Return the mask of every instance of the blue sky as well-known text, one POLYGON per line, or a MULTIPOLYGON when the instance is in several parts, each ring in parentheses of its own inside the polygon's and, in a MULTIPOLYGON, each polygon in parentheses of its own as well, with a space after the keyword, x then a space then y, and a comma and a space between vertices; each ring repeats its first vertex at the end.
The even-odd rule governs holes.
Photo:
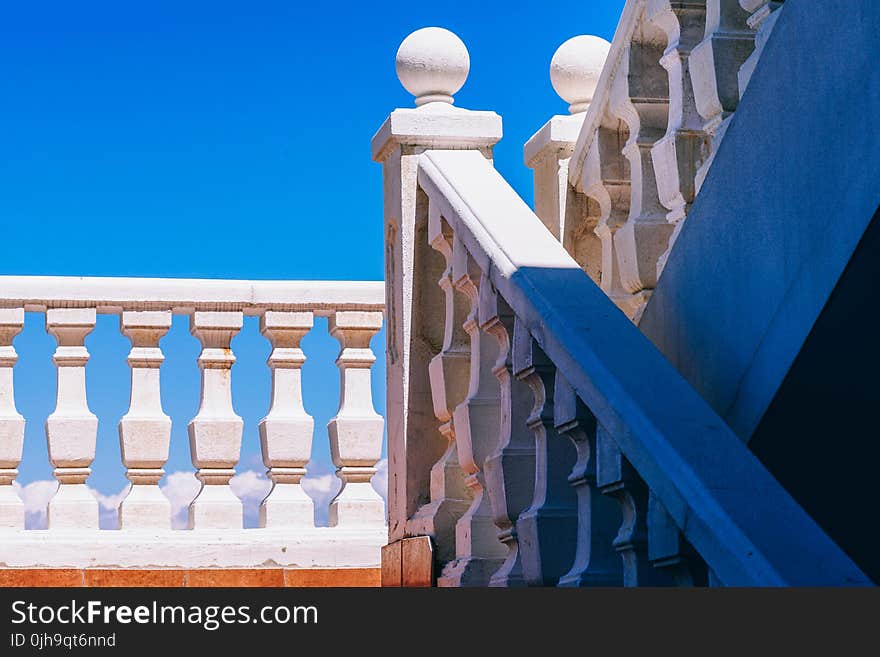
MULTIPOLYGON (((572 35, 590 32, 611 39, 624 0, 593 2, 558 0, 552 8, 536 2, 350 3, 296 3, 277 1, 83 2, 6 3, 0 11, 0 134, 0 212, 5 239, 0 274, 32 274, 273 279, 381 279, 383 275, 381 167, 370 161, 370 138, 393 108, 413 104, 394 74, 394 55, 401 40, 414 29, 435 24, 455 31, 469 47, 472 73, 455 100, 460 107, 495 110, 503 116, 505 137, 496 150, 496 166, 526 200, 531 202, 531 176, 522 163, 522 144, 553 114, 567 111, 548 81, 549 60, 557 46, 572 35)), ((115 494, 125 485, 115 425, 128 406, 127 340, 119 332, 116 317, 102 316, 86 344, 93 355, 87 370, 89 404, 100 420, 97 457, 89 484, 104 494, 115 494)), ((43 316, 29 315, 17 347, 16 402, 28 422, 20 484, 51 478, 42 423, 54 406, 53 339, 46 334, 43 316)), ((186 317, 178 317, 164 342, 163 404, 175 423, 167 472, 191 470, 185 426, 198 407, 197 341, 189 335, 186 317)), ((233 370, 233 404, 246 421, 240 472, 261 470, 256 424, 268 408, 269 375, 264 363, 270 349, 251 318, 233 345, 239 360, 233 370)), ((337 408, 338 376, 333 361, 339 348, 320 320, 306 339, 306 406, 316 419, 313 472, 330 471, 325 425, 337 408)), ((378 357, 374 389, 377 410, 384 409, 383 334, 373 341, 378 357)))

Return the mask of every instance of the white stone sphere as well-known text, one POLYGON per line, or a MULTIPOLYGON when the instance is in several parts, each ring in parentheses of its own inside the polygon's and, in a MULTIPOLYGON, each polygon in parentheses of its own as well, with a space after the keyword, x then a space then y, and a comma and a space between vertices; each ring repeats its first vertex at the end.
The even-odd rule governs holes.
POLYGON ((557 94, 570 105, 569 110, 572 114, 585 111, 591 102, 611 44, 601 37, 589 35, 579 35, 566 40, 555 52, 550 65, 550 76, 552 85, 557 94))
POLYGON ((396 57, 396 73, 403 87, 415 97, 415 104, 419 106, 431 102, 453 103, 453 95, 462 87, 468 76, 470 61, 467 49, 459 37, 450 31, 439 27, 427 27, 417 30, 406 37, 399 47, 396 57))

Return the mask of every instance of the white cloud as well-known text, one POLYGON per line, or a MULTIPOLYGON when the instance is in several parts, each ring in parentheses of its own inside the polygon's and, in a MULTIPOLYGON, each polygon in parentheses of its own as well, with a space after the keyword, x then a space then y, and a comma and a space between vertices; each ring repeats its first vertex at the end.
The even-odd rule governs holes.
POLYGON ((303 489, 313 500, 315 511, 315 526, 326 526, 329 522, 329 503, 337 494, 341 488, 341 482, 335 474, 327 473, 310 473, 300 481, 303 489))
POLYGON ((264 472, 260 472, 253 470, 248 470, 234 476, 230 481, 230 489, 242 500, 244 520, 243 524, 246 528, 259 526, 259 505, 272 488, 272 482, 266 477, 264 472))
POLYGON ((113 495, 105 495, 90 487, 89 490, 99 503, 99 527, 103 529, 118 529, 118 508, 123 499, 128 495, 131 484, 126 484, 119 492, 113 495))
MULTIPOLYGON (((196 478, 194 473, 185 471, 177 471, 167 475, 162 490, 171 503, 172 511, 172 527, 176 529, 186 529, 188 521, 188 507, 201 489, 201 484, 196 478)), ((244 527, 257 527, 257 522, 260 502, 268 493, 271 488, 271 483, 262 472, 248 470, 234 476, 230 481, 230 487, 234 494, 242 500, 244 515, 244 527)))
MULTIPOLYGON (((182 529, 187 527, 187 512, 189 505, 201 489, 201 484, 192 472, 178 471, 167 474, 161 489, 170 502, 172 514, 172 528, 182 529)), ((26 514, 25 527, 29 529, 45 529, 47 525, 47 505, 58 489, 57 480, 36 480, 24 486, 13 481, 13 487, 23 502, 26 514)), ((247 470, 234 476, 230 481, 230 488, 243 502, 246 528, 256 526, 259 505, 271 489, 271 481, 261 471, 247 470)), ((321 471, 320 466, 309 473, 302 481, 303 490, 314 500, 317 525, 327 525, 329 504, 341 489, 341 482, 334 472, 321 471)), ((113 529, 118 526, 117 509, 130 490, 130 483, 115 494, 104 494, 89 487, 99 504, 99 524, 102 529, 113 529)), ((376 464, 377 472, 372 481, 373 487, 384 500, 387 496, 387 459, 382 459, 376 464)))
POLYGON ((25 529, 45 529, 47 525, 47 505, 56 492, 58 485, 57 480, 38 480, 22 486, 17 482, 13 482, 13 486, 25 506, 25 529))
POLYGON ((266 496, 269 492, 272 486, 271 481, 267 478, 263 472, 259 472, 252 470, 247 471, 237 474, 230 480, 229 484, 234 494, 240 498, 245 503, 255 503, 258 505, 266 496))
POLYGON ((202 484, 195 477, 194 472, 177 471, 168 474, 165 478, 165 484, 160 488, 171 504, 172 517, 171 526, 176 529, 184 529, 188 526, 187 511, 190 503, 200 491, 202 484))

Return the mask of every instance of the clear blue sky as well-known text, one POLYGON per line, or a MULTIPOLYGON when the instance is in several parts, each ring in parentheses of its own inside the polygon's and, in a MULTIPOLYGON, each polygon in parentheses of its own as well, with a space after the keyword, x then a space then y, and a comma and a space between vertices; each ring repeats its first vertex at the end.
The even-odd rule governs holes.
MULTIPOLYGON (((393 108, 413 104, 394 74, 394 55, 401 40, 414 29, 434 24, 456 31, 470 49, 472 73, 455 100, 460 107, 495 110, 503 116, 505 138, 496 150, 496 166, 526 200, 531 201, 531 177, 522 162, 522 143, 553 114, 567 111, 550 86, 547 66, 556 46, 572 35, 592 32, 610 40, 624 1, 557 0, 552 6, 535 2, 469 2, 299 3, 276 1, 83 2, 6 3, 0 11, 0 133, 0 212, 5 239, 0 274, 31 274, 297 279, 381 279, 383 275, 381 167, 370 161, 370 138, 393 108)), ((105 493, 115 493, 124 485, 115 425, 128 405, 127 340, 119 334, 115 317, 103 317, 87 343, 93 356, 88 368, 90 407, 101 419, 98 454, 90 484, 105 493)), ((43 423, 54 404, 53 339, 45 334, 43 318, 34 314, 16 343, 21 358, 16 371, 16 403, 29 422, 20 483, 49 477, 43 423)), ((178 318, 163 345, 168 360, 163 368, 163 403, 175 422, 169 471, 190 468, 185 425, 198 406, 197 342, 187 334, 187 318, 178 318)), ((234 344, 239 360, 233 371, 235 407, 246 421, 241 469, 258 468, 256 424, 268 407, 267 345, 251 320, 234 344)), ((306 404, 316 421, 315 461, 318 469, 328 463, 324 425, 335 411, 339 382, 332 362, 338 348, 321 323, 306 339, 308 385, 306 404)), ((382 411, 384 369, 378 364, 375 406, 382 411)), ((373 345, 382 352, 382 335, 373 345)))

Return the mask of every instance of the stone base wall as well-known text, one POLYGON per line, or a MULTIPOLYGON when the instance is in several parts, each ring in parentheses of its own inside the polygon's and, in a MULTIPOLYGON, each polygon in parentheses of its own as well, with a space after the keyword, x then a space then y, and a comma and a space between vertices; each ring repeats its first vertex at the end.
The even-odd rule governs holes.
POLYGON ((331 568, 309 569, 274 568, 227 569, 29 569, 0 569, 0 587, 379 587, 381 582, 380 568, 331 568))

